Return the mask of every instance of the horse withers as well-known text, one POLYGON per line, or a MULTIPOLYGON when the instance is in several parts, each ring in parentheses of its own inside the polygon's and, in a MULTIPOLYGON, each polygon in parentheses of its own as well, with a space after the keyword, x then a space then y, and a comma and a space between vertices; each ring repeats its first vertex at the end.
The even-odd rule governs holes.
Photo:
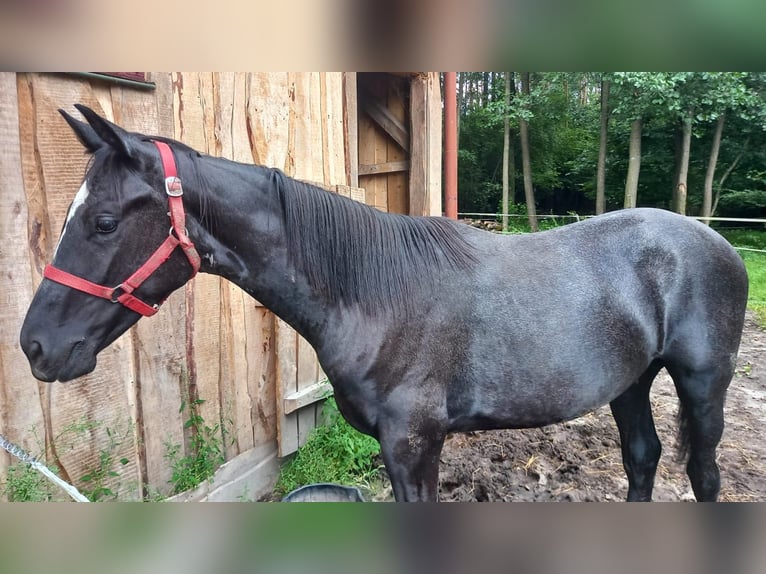
POLYGON ((312 345, 332 384, 341 413, 356 428, 378 439, 397 501, 437 500, 439 455, 448 432, 484 429, 535 427, 575 418, 608 403, 618 426, 630 500, 650 500, 661 448, 648 399, 652 381, 663 366, 672 377, 680 400, 681 441, 693 490, 698 500, 717 500, 721 479, 714 455, 724 427, 723 405, 734 370, 747 300, 747 277, 741 258, 719 234, 694 220, 656 209, 626 209, 542 233, 503 237, 443 218, 388 214, 290 178, 277 170, 205 156, 178 142, 128 132, 78 104, 88 124, 61 112, 93 159, 70 209, 54 257, 32 302, 20 336, 34 375, 43 381, 70 380, 94 370, 98 353, 143 316, 153 314, 165 298, 199 271, 221 275, 241 287, 292 326, 312 345))

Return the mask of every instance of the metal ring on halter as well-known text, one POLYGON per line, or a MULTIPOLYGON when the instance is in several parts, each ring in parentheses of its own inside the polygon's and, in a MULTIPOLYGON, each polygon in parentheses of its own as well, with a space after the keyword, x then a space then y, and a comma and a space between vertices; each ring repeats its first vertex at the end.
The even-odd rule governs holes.
MULTIPOLYGON (((172 227, 169 230, 169 234, 170 236, 174 236, 174 234, 175 229, 176 228, 172 227)), ((184 230, 184 234, 188 237, 188 230, 185 226, 184 230)), ((175 235, 176 239, 181 239, 176 236, 178 235, 175 235)))
POLYGON ((119 285, 113 288, 111 294, 110 301, 113 303, 119 303, 121 302, 117 299, 120 295, 115 296, 115 294, 118 290, 122 292, 121 294, 125 294, 125 291, 121 283, 119 285))

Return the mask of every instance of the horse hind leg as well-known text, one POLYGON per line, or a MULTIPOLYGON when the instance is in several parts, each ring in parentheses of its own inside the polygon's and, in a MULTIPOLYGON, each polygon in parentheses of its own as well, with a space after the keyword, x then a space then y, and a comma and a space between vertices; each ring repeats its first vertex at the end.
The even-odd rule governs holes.
POLYGON ((619 431, 624 468, 627 475, 629 485, 627 501, 651 501, 655 475, 662 450, 660 441, 656 432, 649 397, 649 393, 653 381, 662 366, 655 361, 647 370, 638 381, 610 403, 611 410, 619 431))
POLYGON ((695 371, 668 368, 674 381, 680 400, 679 416, 680 420, 679 445, 679 455, 687 460, 686 470, 697 501, 716 501, 720 490, 720 473, 716 460, 716 450, 722 436, 724 427, 724 405, 726 391, 733 375, 733 367, 726 365, 718 368, 695 371))

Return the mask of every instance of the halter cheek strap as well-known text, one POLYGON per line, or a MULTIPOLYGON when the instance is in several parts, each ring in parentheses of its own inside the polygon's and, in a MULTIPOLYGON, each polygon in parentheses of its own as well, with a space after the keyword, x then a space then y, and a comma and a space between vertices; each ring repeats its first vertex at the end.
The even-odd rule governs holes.
POLYGON ((44 277, 82 292, 118 303, 144 316, 150 316, 156 313, 161 303, 151 305, 132 295, 171 255, 178 246, 182 249, 193 269, 190 279, 196 275, 200 266, 200 256, 188 235, 185 225, 185 213, 182 200, 183 192, 181 181, 178 177, 174 157, 170 148, 166 143, 153 140, 160 153, 165 177, 165 190, 168 197, 169 213, 171 227, 168 237, 140 268, 127 279, 115 287, 109 287, 97 284, 59 269, 51 265, 47 265, 44 271, 44 277))

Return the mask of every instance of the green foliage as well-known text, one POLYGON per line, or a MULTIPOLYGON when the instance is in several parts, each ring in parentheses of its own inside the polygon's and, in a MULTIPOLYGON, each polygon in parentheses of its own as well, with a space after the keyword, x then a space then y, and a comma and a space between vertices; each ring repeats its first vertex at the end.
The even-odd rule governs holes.
POLYGON ((376 459, 380 452, 380 446, 376 440, 353 429, 342 417, 333 398, 328 398, 322 410, 328 423, 313 430, 305 445, 283 467, 275 491, 277 495, 282 496, 298 487, 309 484, 325 482, 362 486, 368 485, 377 475, 378 467, 376 459))
MULTIPOLYGON (((116 459, 116 452, 131 434, 130 426, 123 432, 119 432, 120 424, 109 427, 105 427, 103 422, 82 417, 63 428, 52 440, 52 451, 60 455, 71 451, 85 440, 90 440, 92 434, 103 428, 108 438, 108 444, 99 451, 96 466, 88 471, 75 482, 74 486, 91 501, 117 500, 118 496, 113 487, 119 484, 119 469, 129 463, 127 458, 116 459)), ((2 486, 2 492, 10 501, 23 502, 53 501, 66 499, 50 481, 26 463, 17 463, 9 467, 7 476, 2 486)), ((58 471, 57 466, 58 460, 46 461, 44 456, 36 457, 54 472, 58 471)), ((44 442, 38 437, 39 451, 44 452, 44 442)), ((30 432, 36 436, 37 432, 34 427, 30 432)))
POLYGON ((513 202, 524 202, 518 129, 519 118, 528 119, 533 183, 538 213, 594 213, 596 163, 599 144, 600 80, 603 76, 611 81, 609 132, 607 142, 606 188, 607 210, 622 207, 628 160, 628 146, 631 120, 640 116, 643 122, 642 155, 638 195, 638 205, 669 208, 674 185, 678 135, 681 122, 692 123, 691 159, 688 169, 688 213, 695 214, 701 209, 703 185, 717 118, 726 117, 715 178, 717 190, 719 178, 738 156, 737 168, 728 175, 718 209, 734 208, 728 215, 737 215, 737 196, 725 202, 728 193, 766 190, 766 182, 751 177, 766 171, 766 72, 691 72, 531 73, 531 93, 528 97, 516 92, 507 110, 503 102, 503 73, 470 72, 464 76, 460 124, 459 159, 459 211, 492 213, 500 203, 503 147, 503 117, 509 113, 515 163, 513 202), (485 82, 488 75, 487 92, 476 95, 473 91, 485 82))
POLYGON ((92 501, 117 500, 117 494, 109 485, 112 479, 119 477, 119 473, 114 469, 117 464, 124 466, 130 462, 125 457, 115 460, 115 451, 121 446, 128 435, 119 436, 114 430, 106 427, 106 432, 109 439, 108 447, 99 451, 99 461, 97 467, 83 475, 79 480, 85 485, 79 490, 92 501))
POLYGON ((2 486, 2 494, 6 497, 9 502, 45 502, 54 500, 55 492, 55 488, 48 479, 34 469, 28 463, 17 463, 10 466, 8 469, 6 478, 2 486))
MULTIPOLYGON (((223 448, 223 437, 226 433, 219 423, 210 427, 199 412, 199 407, 205 402, 202 398, 190 402, 188 406, 189 417, 184 424, 184 428, 191 430, 190 453, 182 456, 182 447, 178 444, 166 444, 166 452, 165 457, 170 463, 172 470, 172 475, 169 483, 173 485, 172 493, 177 494, 195 488, 204 481, 212 478, 216 470, 225 460, 223 448)), ((178 411, 182 412, 188 407, 185 400, 178 411)))
POLYGON ((745 190, 730 192, 722 196, 719 204, 718 215, 723 216, 732 216, 756 218, 762 218, 766 216, 766 190, 745 190))

